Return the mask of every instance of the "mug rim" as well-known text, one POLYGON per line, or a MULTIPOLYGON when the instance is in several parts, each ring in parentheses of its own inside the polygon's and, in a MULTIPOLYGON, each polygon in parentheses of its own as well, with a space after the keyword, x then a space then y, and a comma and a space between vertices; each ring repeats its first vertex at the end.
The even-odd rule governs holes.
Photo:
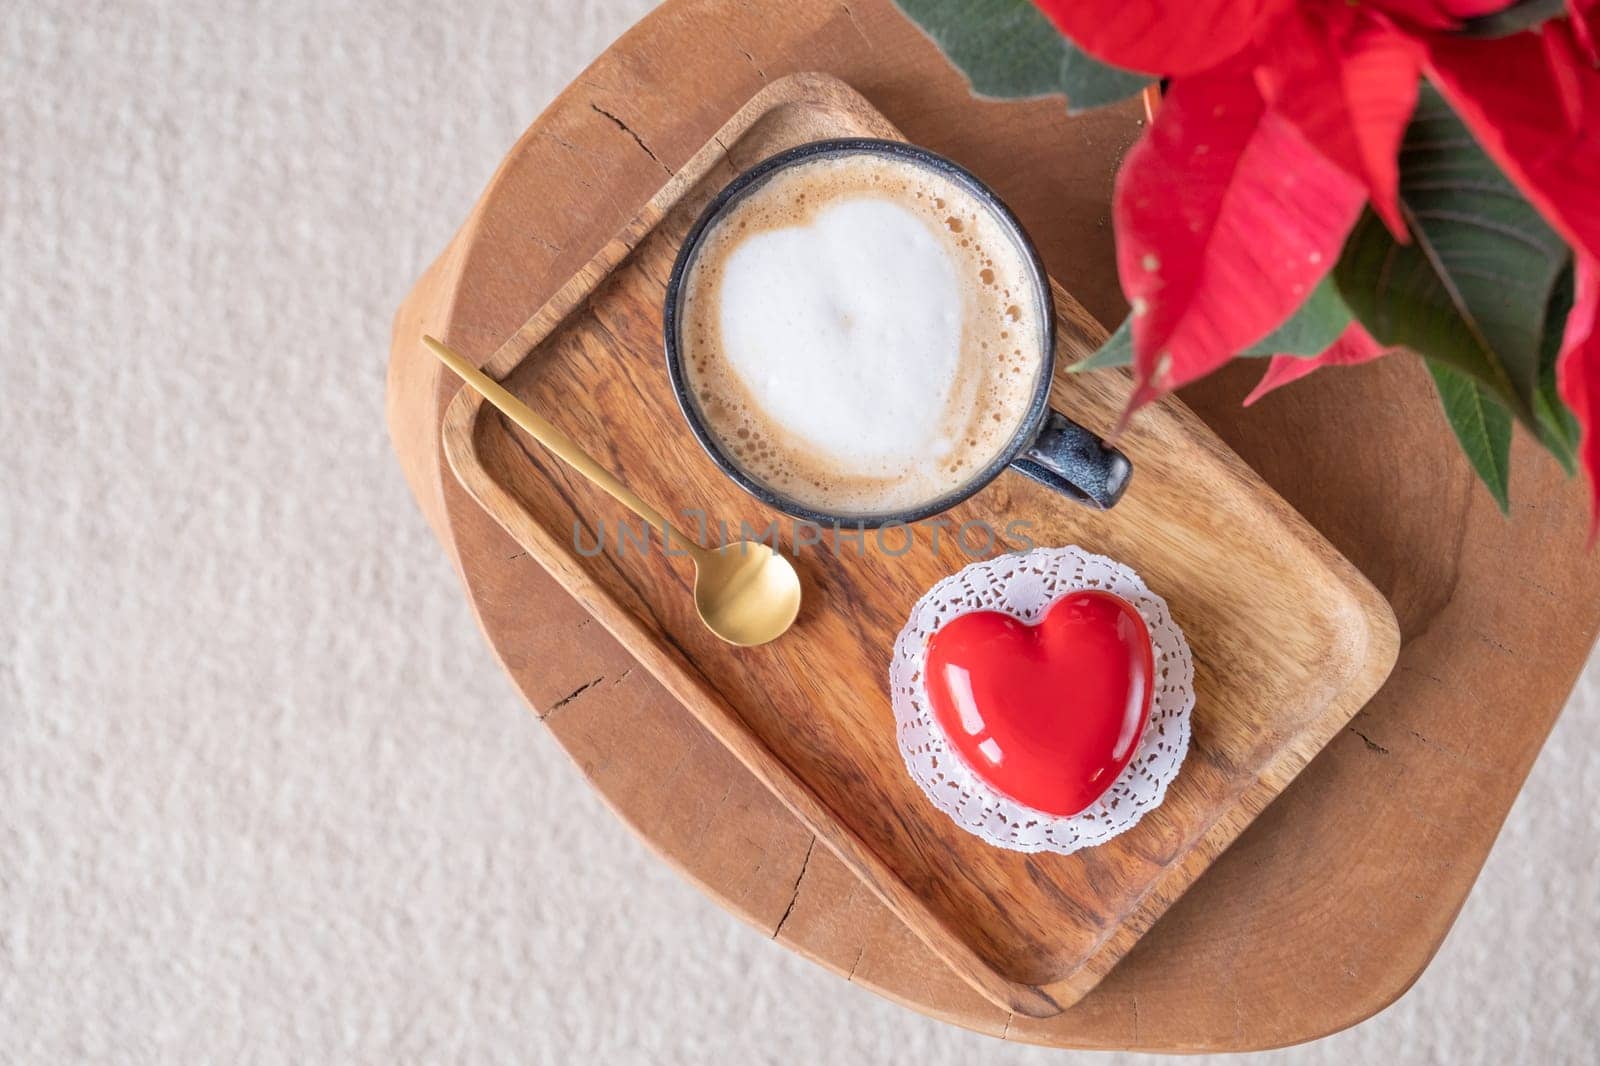
POLYGON ((713 197, 700 214, 680 245, 666 288, 663 326, 666 362, 671 386, 679 408, 698 442, 721 471, 759 501, 783 513, 820 526, 868 528, 910 524, 944 512, 978 493, 1014 463, 1037 439, 1048 414, 1055 359, 1056 323, 1054 300, 1049 278, 1037 248, 1011 209, 988 185, 959 164, 926 148, 903 141, 875 138, 832 138, 805 143, 779 152, 737 175, 713 197), (1044 350, 1030 400, 1009 442, 986 465, 958 487, 915 508, 859 514, 832 513, 807 506, 761 482, 738 465, 707 426, 688 387, 678 335, 681 288, 698 255, 704 237, 727 211, 776 173, 815 158, 858 154, 888 156, 936 171, 972 193, 1009 232, 1029 270, 1043 319, 1041 342, 1044 350))

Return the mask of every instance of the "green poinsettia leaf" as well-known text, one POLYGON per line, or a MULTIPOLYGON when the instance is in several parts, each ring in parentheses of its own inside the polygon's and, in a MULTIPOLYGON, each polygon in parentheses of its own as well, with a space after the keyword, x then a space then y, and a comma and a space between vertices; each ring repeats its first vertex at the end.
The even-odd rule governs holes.
POLYGON ((1509 459, 1512 419, 1506 408, 1477 381, 1441 362, 1429 359, 1427 364, 1435 382, 1448 421, 1469 461, 1503 513, 1509 511, 1509 459))
POLYGON ((1294 314, 1269 335, 1239 354, 1247 356, 1289 355, 1311 357, 1322 354, 1348 327, 1353 316, 1330 275, 1323 280, 1294 314))
POLYGON ((1381 344, 1406 346, 1479 382, 1536 433, 1534 398, 1540 383, 1540 351, 1550 293, 1570 254, 1562 241, 1500 171, 1437 92, 1424 85, 1400 152, 1400 206, 1413 235, 1411 244, 1400 245, 1369 209, 1349 236, 1334 275, 1341 294, 1357 318, 1381 344))
MULTIPOLYGON (((1265 338, 1238 354, 1245 356, 1267 356, 1281 354, 1309 357, 1320 355, 1341 335, 1352 320, 1352 314, 1330 277, 1317 286, 1304 304, 1285 322, 1265 338)), ((1118 328, 1095 353, 1068 368, 1073 373, 1129 365, 1133 362, 1131 315, 1118 328)))
POLYGON ((1060 34, 1030 0, 895 0, 896 5, 936 43, 941 50, 967 77, 975 94, 999 98, 1026 98, 1065 93, 1071 112, 1116 102, 1134 94, 1153 81, 1151 77, 1112 67, 1088 55, 1060 34))
POLYGON ((1095 353, 1067 368, 1073 372, 1079 372, 1131 365, 1133 361, 1132 330, 1132 317, 1128 316, 1095 353))
POLYGON ((1556 368, 1567 317, 1574 299, 1574 276, 1570 263, 1558 279, 1552 292, 1546 314, 1540 357, 1540 381, 1533 403, 1539 439, 1558 461, 1569 476, 1576 473, 1580 429, 1575 417, 1560 396, 1557 385, 1556 368))
POLYGON ((1479 38, 1499 38, 1532 29, 1551 19, 1566 14, 1566 0, 1519 0, 1499 11, 1475 18, 1465 20, 1460 31, 1463 35, 1479 38))

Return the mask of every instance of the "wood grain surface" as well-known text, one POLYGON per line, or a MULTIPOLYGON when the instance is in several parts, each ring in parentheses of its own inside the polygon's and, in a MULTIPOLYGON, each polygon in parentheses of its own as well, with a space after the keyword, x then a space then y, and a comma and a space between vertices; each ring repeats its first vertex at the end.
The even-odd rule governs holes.
MULTIPOLYGON (((1026 478, 1008 475, 947 514, 943 538, 929 522, 892 534, 801 545, 792 526, 779 539, 801 565, 809 595, 797 626, 780 641, 759 649, 733 649, 704 630, 692 608, 691 565, 621 535, 627 513, 545 451, 467 388, 446 412, 443 434, 450 466, 481 504, 572 593, 925 942, 977 989, 1008 1010, 1046 1018, 1082 996, 1383 682, 1399 647, 1393 614, 1374 589, 1174 399, 1156 406, 1120 444, 1137 465, 1134 486, 1111 514, 1079 507, 1026 478), (995 535, 1021 518, 1037 544, 1077 544, 1131 563, 1167 600, 1195 652, 1197 704, 1190 756, 1162 806, 1116 841, 1072 856, 1024 855, 989 847, 927 803, 901 764, 887 689, 890 650, 921 593, 972 559, 950 530, 989 529, 976 554, 988 558, 1012 547, 995 535)), ((679 413, 661 354, 665 285, 684 235, 707 202, 739 172, 788 147, 830 136, 898 137, 898 131, 853 90, 826 75, 795 74, 769 84, 724 125, 611 242, 519 330, 485 367, 648 499, 701 508, 712 520, 761 530, 779 516, 745 496, 702 451, 679 413)), ((1094 428, 1108 429, 1125 403, 1130 383, 1122 373, 1074 377, 1063 368, 1094 351, 1105 332, 1059 287, 1056 400, 1094 428)))
POLYGON ((1395 673, 1376 697, 1085 999, 1054 1018, 1035 1020, 994 1007, 944 964, 612 639, 460 487, 443 464, 439 425, 454 388, 414 340, 425 329, 483 361, 613 236, 737 106, 770 79, 799 70, 824 69, 853 84, 913 140, 955 157, 1000 191, 1035 237, 1052 272, 1100 319, 1120 316, 1107 212, 1114 165, 1139 131, 1139 103, 1068 117, 1058 100, 1003 104, 975 100, 933 47, 886 3, 751 5, 728 0, 671 0, 621 39, 553 104, 513 149, 456 237, 398 311, 389 380, 389 422, 396 450, 423 511, 451 552, 491 645, 544 721, 621 818, 719 902, 773 937, 855 982, 934 1016, 1006 1038, 1052 1045, 1197 1051, 1267 1047, 1305 1040, 1359 1021, 1403 993, 1444 937, 1600 626, 1600 574, 1584 548, 1583 492, 1525 440, 1513 450, 1514 515, 1504 522, 1481 492, 1439 418, 1426 373, 1405 359, 1313 376, 1245 412, 1237 405, 1259 368, 1236 366, 1184 393, 1190 405, 1394 603, 1405 641, 1395 673))

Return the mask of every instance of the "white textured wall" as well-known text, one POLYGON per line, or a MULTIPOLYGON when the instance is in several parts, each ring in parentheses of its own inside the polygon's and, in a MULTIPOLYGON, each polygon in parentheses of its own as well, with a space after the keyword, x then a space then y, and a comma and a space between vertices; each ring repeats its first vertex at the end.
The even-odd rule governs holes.
MULTIPOLYGON (((22 2, 0 6, 0 937, 0 1062, 788 1062, 1035 1063, 1072 1056, 1005 1045, 921 1019, 807 965, 722 913, 661 866, 608 815, 500 677, 390 457, 383 424, 384 363, 393 306, 457 225, 504 151, 550 97, 648 6, 640 0, 467 3, 22 2)), ((1590 671, 1541 759, 1479 886, 1435 964, 1400 1005, 1355 1031, 1263 1062, 1590 1063, 1600 1038, 1600 863, 1600 672, 1590 671)))

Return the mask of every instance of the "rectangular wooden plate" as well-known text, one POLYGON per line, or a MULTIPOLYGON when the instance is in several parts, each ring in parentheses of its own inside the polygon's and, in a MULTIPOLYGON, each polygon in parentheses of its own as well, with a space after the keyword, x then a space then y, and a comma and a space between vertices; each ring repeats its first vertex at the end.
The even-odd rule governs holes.
MULTIPOLYGON (((725 646, 701 627, 692 608, 690 561, 618 541, 618 529, 638 523, 464 388, 446 410, 443 441, 451 468, 474 497, 909 925, 975 988, 1007 1009, 1047 1017, 1080 998, 1369 698, 1393 667, 1399 635, 1389 606, 1362 576, 1181 404, 1171 399, 1143 411, 1121 443, 1136 465, 1132 487, 1116 510, 1093 513, 1011 472, 951 512, 937 551, 929 527, 915 529, 913 550, 890 557, 869 533, 864 555, 851 542, 794 550, 791 526, 780 523, 805 585, 805 604, 794 631, 757 650, 725 646), (1108 844, 1069 856, 1014 853, 985 845, 930 805, 907 774, 897 749, 886 675, 892 644, 924 590, 969 561, 948 530, 971 520, 999 529, 1020 518, 1036 544, 1076 544, 1131 564, 1166 599, 1192 646, 1197 697, 1190 753, 1162 806, 1108 844)), ((774 82, 747 103, 576 276, 499 349, 485 368, 663 510, 701 508, 715 520, 763 529, 775 516, 728 480, 698 446, 673 399, 662 355, 662 301, 673 258, 690 224, 713 194, 743 169, 794 144, 832 136, 900 137, 892 125, 852 89, 826 76, 805 74, 774 82)), ((1090 427, 1106 431, 1124 404, 1129 379, 1114 372, 1075 377, 1058 370, 1053 402, 1090 427)), ((1105 332, 1057 285, 1058 365, 1066 366, 1095 348, 1105 332)))

